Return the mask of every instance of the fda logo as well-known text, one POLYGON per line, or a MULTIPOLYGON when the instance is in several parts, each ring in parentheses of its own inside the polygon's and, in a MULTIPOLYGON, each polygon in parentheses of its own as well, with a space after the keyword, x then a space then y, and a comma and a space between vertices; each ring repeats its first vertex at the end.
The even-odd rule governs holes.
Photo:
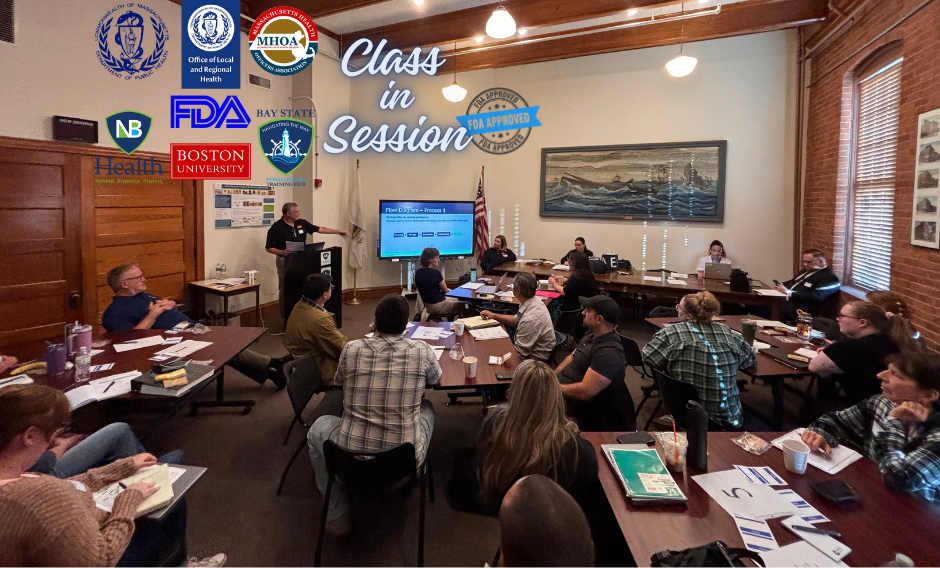
POLYGON ((251 122, 250 117, 236 96, 227 96, 220 105, 210 96, 171 96, 171 128, 179 128, 180 119, 189 119, 191 128, 223 128, 246 128, 251 122), (233 112, 235 116, 230 116, 233 112))
POLYGON ((106 123, 109 136, 120 149, 129 155, 140 147, 148 135, 152 122, 152 118, 145 114, 134 111, 123 111, 106 117, 106 123))

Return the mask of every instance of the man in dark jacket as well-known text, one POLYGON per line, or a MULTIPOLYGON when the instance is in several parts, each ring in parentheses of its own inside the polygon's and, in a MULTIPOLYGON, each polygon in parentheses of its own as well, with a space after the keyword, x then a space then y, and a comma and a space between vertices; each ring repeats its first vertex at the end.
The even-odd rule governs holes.
POLYGON ((812 248, 803 251, 801 261, 803 270, 790 280, 776 286, 776 290, 787 295, 788 300, 781 310, 781 316, 784 321, 791 321, 796 319, 798 309, 809 313, 815 316, 819 314, 820 307, 826 299, 839 291, 840 287, 840 280, 828 265, 824 253, 818 249, 812 248))

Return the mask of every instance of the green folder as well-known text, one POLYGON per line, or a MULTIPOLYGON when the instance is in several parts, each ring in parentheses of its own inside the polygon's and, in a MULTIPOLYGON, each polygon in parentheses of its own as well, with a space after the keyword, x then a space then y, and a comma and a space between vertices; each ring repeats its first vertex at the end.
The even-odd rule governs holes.
POLYGON ((625 489, 627 495, 633 502, 640 503, 671 502, 685 502, 687 499, 667 469, 655 449, 632 450, 628 449, 618 449, 616 445, 604 445, 604 452, 625 489))

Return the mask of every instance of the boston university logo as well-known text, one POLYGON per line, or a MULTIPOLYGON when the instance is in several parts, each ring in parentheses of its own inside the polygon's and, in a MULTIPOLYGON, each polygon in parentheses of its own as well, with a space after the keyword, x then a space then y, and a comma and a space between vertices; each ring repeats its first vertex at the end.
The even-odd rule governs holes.
POLYGON ((106 117, 106 124, 109 136, 120 149, 129 155, 139 148, 145 140, 149 132, 152 122, 152 118, 145 114, 134 111, 123 111, 106 117))
POLYGON ((284 174, 288 174, 299 166, 306 158, 309 153, 313 138, 313 127, 300 121, 289 119, 278 119, 263 124, 258 128, 259 143, 268 162, 284 174))
POLYGON ((167 59, 166 43, 169 37, 168 28, 158 14, 148 7, 138 3, 133 9, 126 9, 123 4, 110 9, 99 22, 96 32, 98 46, 97 55, 100 63, 114 76, 122 77, 126 80, 146 78, 153 74, 167 59))

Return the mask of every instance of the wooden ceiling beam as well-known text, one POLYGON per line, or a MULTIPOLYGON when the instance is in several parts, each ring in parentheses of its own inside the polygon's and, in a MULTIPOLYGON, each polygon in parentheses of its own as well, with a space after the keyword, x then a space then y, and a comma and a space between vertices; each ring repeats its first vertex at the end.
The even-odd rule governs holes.
MULTIPOLYGON (((485 35, 485 25, 497 4, 488 4, 480 6, 417 19, 390 25, 344 34, 341 47, 341 52, 364 36, 375 43, 386 38, 389 48, 407 49, 420 46, 429 46, 468 40, 480 35, 485 35)), ((680 0, 588 0, 579 2, 551 0, 504 0, 502 4, 510 12, 518 27, 547 26, 609 16, 634 8, 643 9, 681 3, 680 0)))
MULTIPOLYGON (((566 37, 539 42, 514 45, 483 51, 472 52, 473 48, 457 49, 458 72, 514 66, 569 58, 722 38, 784 29, 823 20, 828 15, 827 0, 756 0, 722 6, 720 14, 689 19, 566 37)), ((438 75, 454 73, 454 58, 444 53, 448 60, 438 70, 438 75)))
POLYGON ((284 0, 248 0, 252 7, 253 14, 259 14, 268 9, 280 6, 290 6, 302 10, 314 19, 390 1, 391 0, 292 0, 288 3, 284 0))
MULTIPOLYGON (((261 8, 261 2, 254 0, 241 0, 241 13, 248 17, 255 18, 268 8, 261 8)), ((317 30, 319 34, 325 35, 339 42, 341 38, 340 35, 322 26, 317 25, 317 30)), ((252 22, 244 18, 239 17, 240 29, 244 33, 249 35, 252 22)), ((174 3, 180 5, 182 0, 168 0, 174 3)), ((271 7, 283 5, 283 1, 272 5, 271 7)), ((371 3, 378 3, 375 0, 371 3)), ((308 15, 313 16, 308 11, 308 15)), ((380 1, 389 1, 387 0, 377 0, 380 1)))

